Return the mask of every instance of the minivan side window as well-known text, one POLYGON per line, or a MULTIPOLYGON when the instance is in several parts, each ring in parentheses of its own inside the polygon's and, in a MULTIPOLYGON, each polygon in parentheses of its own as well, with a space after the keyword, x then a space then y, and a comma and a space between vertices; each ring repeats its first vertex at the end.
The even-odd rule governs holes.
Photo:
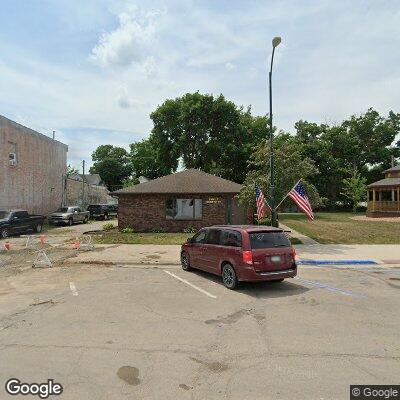
POLYGON ((220 245, 220 242, 221 230, 215 229, 210 229, 208 232, 207 236, 206 241, 207 244, 220 245))
POLYGON ((221 243, 223 246, 234 247, 241 247, 242 245, 242 240, 241 233, 236 231, 232 231, 226 230, 221 232, 221 243))
POLYGON ((205 243, 206 234, 206 230, 202 230, 195 235, 192 240, 193 243, 205 243))

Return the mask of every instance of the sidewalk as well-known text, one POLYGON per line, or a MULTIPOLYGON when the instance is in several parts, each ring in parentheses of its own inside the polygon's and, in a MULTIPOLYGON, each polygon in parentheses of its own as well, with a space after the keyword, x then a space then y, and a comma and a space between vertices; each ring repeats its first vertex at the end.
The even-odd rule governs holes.
MULTIPOLYGON (((180 246, 176 245, 95 245, 95 251, 81 252, 75 257, 68 260, 69 263, 117 264, 136 265, 144 264, 151 265, 175 265, 180 264, 180 246)), ((335 260, 371 260, 377 263, 394 264, 400 264, 400 245, 348 245, 332 244, 328 245, 316 244, 310 245, 296 245, 297 255, 299 261, 312 260, 324 261, 335 260)))
POLYGON ((304 245, 315 245, 319 244, 318 242, 311 238, 305 235, 300 233, 289 227, 281 223, 279 223, 279 227, 285 230, 286 231, 290 231, 289 236, 295 238, 299 239, 304 245))

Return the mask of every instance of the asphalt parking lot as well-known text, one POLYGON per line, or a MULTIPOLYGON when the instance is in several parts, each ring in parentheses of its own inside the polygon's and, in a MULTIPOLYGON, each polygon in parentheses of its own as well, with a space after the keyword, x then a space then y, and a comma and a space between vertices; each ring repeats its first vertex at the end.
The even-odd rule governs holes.
POLYGON ((199 272, 184 272, 176 266, 166 267, 73 265, 48 269, 31 269, 2 279, 0 283, 0 398, 16 398, 5 393, 4 384, 10 378, 17 378, 24 382, 45 382, 49 377, 62 384, 64 389, 61 399, 340 399, 349 399, 349 384, 397 384, 400 375, 399 316, 400 269, 383 265, 367 267, 300 267, 298 277, 279 283, 244 284, 238 291, 229 291, 223 287, 218 278, 199 272))

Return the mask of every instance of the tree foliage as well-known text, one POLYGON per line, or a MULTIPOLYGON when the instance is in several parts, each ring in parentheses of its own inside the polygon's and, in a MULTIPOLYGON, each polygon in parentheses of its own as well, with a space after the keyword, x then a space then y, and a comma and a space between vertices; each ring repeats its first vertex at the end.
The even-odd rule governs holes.
POLYGON ((324 124, 319 125, 305 121, 300 121, 295 124, 296 133, 295 137, 303 147, 305 156, 313 160, 319 171, 313 180, 316 187, 321 196, 327 199, 327 207, 333 207, 339 201, 348 201, 343 194, 343 181, 356 171, 370 183, 381 178, 383 169, 389 168, 392 156, 396 157, 400 156, 399 147, 392 145, 396 136, 400 131, 400 114, 389 112, 388 117, 382 117, 376 110, 370 109, 365 114, 350 117, 339 125, 331 126, 324 124))
MULTIPOLYGON (((281 133, 276 136, 274 143, 275 153, 275 193, 276 203, 279 203, 297 182, 300 179, 302 179, 313 207, 317 207, 322 204, 322 200, 312 182, 313 177, 319 172, 311 158, 304 157, 303 150, 294 137, 284 133, 281 133)), ((243 188, 239 195, 240 204, 250 207, 255 207, 255 187, 256 183, 262 189, 268 203, 271 204, 270 193, 270 162, 269 164, 270 150, 269 145, 265 143, 258 147, 252 155, 249 163, 250 171, 247 175, 243 188)), ((282 205, 287 207, 292 204, 290 199, 286 199, 282 205)))
POLYGON ((149 138, 132 144, 130 146, 130 159, 135 177, 138 178, 141 176, 151 179, 157 178, 171 173, 173 168, 165 166, 160 159, 161 153, 153 143, 153 139, 149 138))
POLYGON ((110 145, 100 145, 92 154, 93 165, 90 169, 90 173, 98 173, 105 184, 110 191, 114 191, 119 189, 122 187, 123 181, 130 177, 132 172, 132 168, 127 151, 123 148, 110 145))
POLYGON ((351 177, 347 178, 343 180, 343 188, 341 194, 349 200, 352 206, 353 212, 356 212, 358 206, 361 201, 365 200, 366 196, 366 178, 362 177, 360 173, 356 171, 354 171, 351 177))
POLYGON ((69 164, 67 166, 66 172, 66 176, 69 177, 72 175, 78 174, 79 173, 78 169, 77 169, 69 164))
POLYGON ((180 159, 186 168, 196 168, 240 183, 244 181, 248 167, 247 162, 254 145, 266 139, 267 123, 266 118, 252 117, 250 109, 244 110, 222 96, 203 95, 197 92, 187 94, 179 98, 167 100, 150 115, 154 125, 150 138, 153 147, 156 151, 156 157, 158 164, 164 167, 166 171, 176 171, 180 159))

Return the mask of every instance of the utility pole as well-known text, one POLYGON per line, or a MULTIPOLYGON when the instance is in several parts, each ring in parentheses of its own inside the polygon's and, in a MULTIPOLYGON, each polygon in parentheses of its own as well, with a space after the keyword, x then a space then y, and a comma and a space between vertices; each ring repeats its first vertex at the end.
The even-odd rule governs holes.
POLYGON ((82 205, 82 209, 84 208, 84 204, 85 198, 84 199, 85 193, 85 160, 83 160, 82 163, 82 172, 83 170, 82 179, 82 202, 81 200, 82 205))
POLYGON ((269 120, 270 142, 270 185, 271 207, 271 226, 276 227, 278 226, 277 216, 277 212, 275 208, 275 187, 274 164, 274 158, 273 135, 273 125, 272 102, 272 71, 275 49, 279 45, 281 41, 281 37, 274 37, 272 41, 273 50, 272 51, 271 61, 269 75, 269 120))

